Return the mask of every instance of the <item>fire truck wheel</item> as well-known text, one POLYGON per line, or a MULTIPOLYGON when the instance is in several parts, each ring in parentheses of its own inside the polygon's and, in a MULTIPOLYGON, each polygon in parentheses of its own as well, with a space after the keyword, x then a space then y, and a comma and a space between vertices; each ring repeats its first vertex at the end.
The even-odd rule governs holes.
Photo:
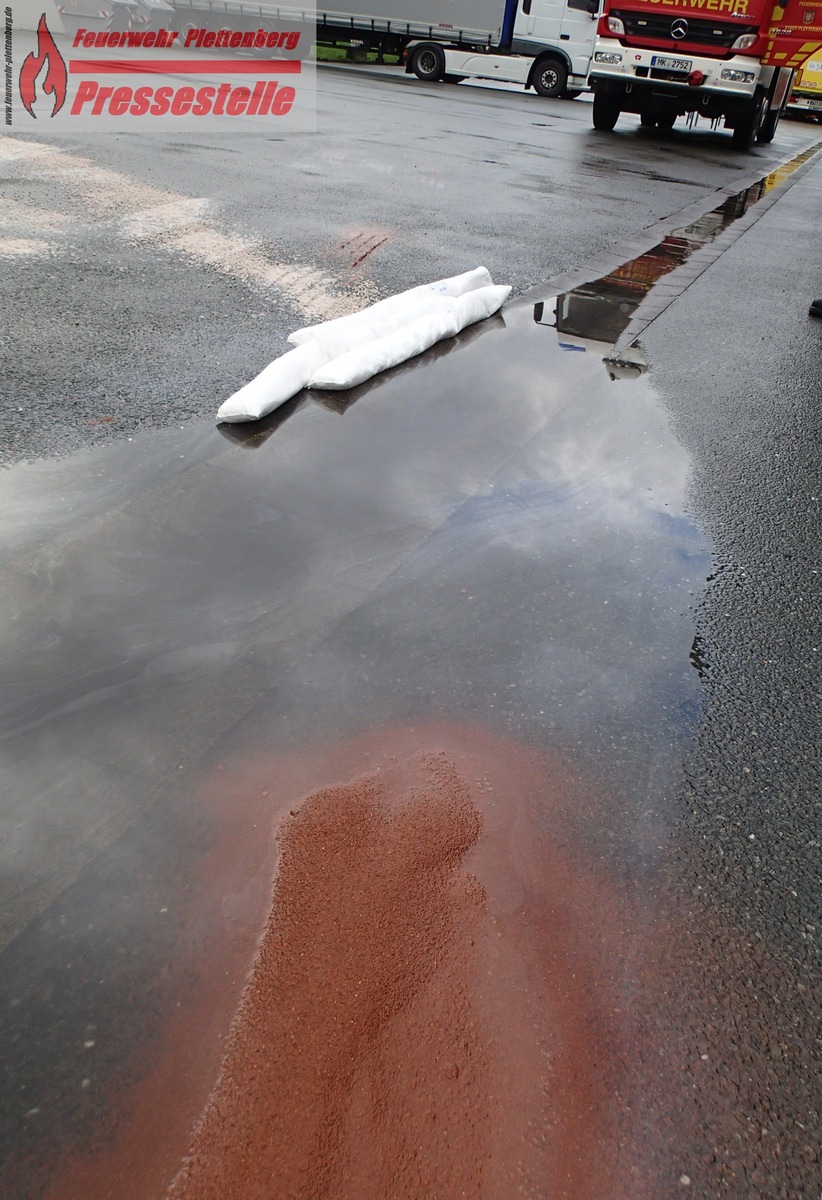
POLYGON ((443 77, 445 62, 443 51, 440 47, 432 44, 425 44, 416 49, 411 60, 411 69, 420 80, 427 81, 437 81, 443 77))
POLYGON ((547 59, 537 65, 532 76, 533 87, 540 96, 551 98, 559 97, 564 90, 567 82, 567 71, 564 65, 557 59, 547 59))
POLYGON ((640 123, 642 127, 651 128, 656 127, 657 121, 655 115, 649 111, 645 111, 640 114, 640 123))
POLYGON ((734 149, 747 152, 751 150, 756 140, 766 115, 768 101, 767 96, 763 96, 755 110, 741 119, 733 130, 732 141, 734 149))
POLYGON ((782 113, 780 109, 773 109, 768 112, 757 135, 757 141, 761 144, 767 144, 772 142, 782 113))
POLYGON ((657 126, 660 130, 669 131, 672 129, 675 123, 677 114, 671 111, 664 111, 659 114, 656 122, 657 126))
POLYGON ((593 112, 593 125, 596 130, 608 132, 613 131, 621 112, 620 99, 618 95, 604 91, 597 90, 594 95, 593 112))

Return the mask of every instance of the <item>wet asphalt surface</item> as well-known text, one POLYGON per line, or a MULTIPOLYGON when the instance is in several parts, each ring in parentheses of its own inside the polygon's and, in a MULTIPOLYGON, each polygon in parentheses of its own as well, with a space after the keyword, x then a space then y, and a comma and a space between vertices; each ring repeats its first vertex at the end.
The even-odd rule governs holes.
POLYGON ((197 782, 225 759, 263 747, 275 757, 379 727, 447 717, 558 753, 594 786, 568 830, 599 870, 619 880, 664 927, 646 996, 625 984, 625 1005, 647 1025, 623 1108, 657 1196, 816 1197, 819 1193, 818 892, 819 413, 821 329, 804 315, 822 273, 807 240, 820 206, 820 166, 810 163, 698 277, 671 283, 673 301, 640 339, 651 372, 613 382, 601 361, 610 343, 553 329, 551 277, 646 248, 641 230, 703 211, 815 141, 813 126, 790 125, 752 158, 732 154, 721 135, 648 136, 629 121, 614 140, 591 134, 586 107, 476 89, 435 89, 336 70, 323 82, 329 125, 273 168, 253 144, 178 147, 150 137, 64 149, 110 171, 100 220, 89 226, 77 174, 5 162, 12 206, 47 209, 46 249, 8 261, 7 388, 19 416, 7 425, 3 495, 3 944, 0 990, 4 1052, 3 1185, 9 1196, 39 1196, 62 1159, 110 1131, 122 1084, 137 1073, 193 961, 173 901, 214 834, 196 803, 197 782), (314 267, 313 295, 370 298, 483 262, 516 296, 503 315, 331 408, 301 397, 249 437, 215 431, 209 417, 226 393, 282 349, 287 331, 306 320, 306 275, 264 288, 246 263, 219 269, 169 243, 174 229, 134 224, 141 211, 205 196, 205 230, 242 231, 269 260, 314 267), (131 198, 123 176, 155 189, 131 198))
POLYGON ((3 329, 3 355, 14 365, 7 391, 18 417, 0 439, 2 460, 64 452, 195 417, 209 418, 228 393, 284 349, 287 333, 317 315, 316 304, 337 296, 355 306, 424 281, 460 271, 480 260, 519 295, 660 223, 673 220, 687 207, 713 208, 720 188, 733 192, 816 140, 816 126, 786 122, 778 142, 747 157, 733 152, 724 133, 676 131, 665 138, 641 130, 628 116, 610 139, 592 132, 589 103, 545 102, 536 96, 474 87, 425 88, 394 70, 388 79, 327 68, 320 77, 318 133, 279 140, 244 133, 183 142, 163 135, 107 137, 90 144, 61 139, 62 156, 42 158, 25 146, 3 164, 9 237, 36 244, 34 253, 3 257, 8 309, 20 315, 3 329), (281 271, 282 286, 258 282, 271 262, 281 271), (70 277, 50 269, 53 261, 70 270, 70 277), (215 266, 213 243, 223 238, 215 266))

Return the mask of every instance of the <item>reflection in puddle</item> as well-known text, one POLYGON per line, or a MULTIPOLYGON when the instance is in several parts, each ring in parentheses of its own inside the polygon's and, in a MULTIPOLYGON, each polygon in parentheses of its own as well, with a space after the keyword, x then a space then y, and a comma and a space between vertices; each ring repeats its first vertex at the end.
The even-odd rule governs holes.
POLYGON ((609 378, 613 381, 620 379, 636 379, 649 368, 643 354, 637 345, 627 348, 618 360, 608 357, 621 334, 627 327, 644 294, 640 292, 631 300, 632 290, 621 282, 615 286, 601 279, 590 285, 584 285, 557 297, 554 308, 550 308, 550 303, 541 301, 534 305, 534 323, 556 329, 559 349, 565 351, 597 354, 601 357, 609 378), (550 310, 546 314, 546 303, 550 310))
POLYGON ((257 449, 264 445, 279 428, 306 403, 305 394, 298 394, 258 421, 243 423, 221 423, 216 426, 217 432, 230 443, 244 449, 257 449))
POLYGON ((690 259, 694 252, 708 245, 725 229, 818 152, 817 144, 744 190, 729 197, 719 206, 688 225, 673 231, 648 251, 598 279, 581 285, 551 301, 538 302, 534 308, 534 322, 556 328, 558 345, 565 351, 585 351, 600 355, 611 380, 635 378, 648 368, 640 348, 635 344, 623 348, 614 356, 613 351, 641 304, 660 280, 690 259))

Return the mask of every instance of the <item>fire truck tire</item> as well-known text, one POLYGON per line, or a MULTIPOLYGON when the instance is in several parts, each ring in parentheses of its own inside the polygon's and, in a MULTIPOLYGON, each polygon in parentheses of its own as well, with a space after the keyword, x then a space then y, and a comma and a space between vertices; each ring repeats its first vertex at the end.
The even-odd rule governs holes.
POLYGON ((640 114, 640 123, 642 127, 649 128, 654 128, 657 124, 656 116, 651 111, 645 111, 640 114))
POLYGON ((466 77, 454 74, 443 74, 443 81, 449 84, 456 85, 464 81, 466 77))
POLYGON ((656 122, 658 129, 665 131, 670 131, 674 126, 677 116, 676 112, 668 111, 664 111, 659 114, 656 122))
POLYGON ((567 82, 567 71, 563 63, 557 59, 549 58, 538 63, 533 71, 532 83, 535 90, 539 95, 548 98, 558 98, 564 90, 567 82))
POLYGON ((593 114, 593 125, 596 130, 608 132, 613 130, 621 113, 620 97, 610 92, 598 90, 594 93, 593 114))
POLYGON ((774 136, 782 114, 780 109, 775 109, 768 112, 762 124, 757 136, 757 142, 761 144, 768 144, 773 141, 774 136))
POLYGON ((443 78, 444 74, 445 60, 441 47, 433 44, 425 44, 415 48, 411 61, 411 70, 422 81, 437 81, 443 78))
POLYGON ((755 110, 741 119, 733 130, 732 141, 734 149, 747 152, 752 149, 763 123, 767 109, 767 96, 763 96, 755 110))
POLYGON ((582 93, 582 89, 570 88, 566 87, 559 97, 566 100, 573 100, 579 97, 582 93))

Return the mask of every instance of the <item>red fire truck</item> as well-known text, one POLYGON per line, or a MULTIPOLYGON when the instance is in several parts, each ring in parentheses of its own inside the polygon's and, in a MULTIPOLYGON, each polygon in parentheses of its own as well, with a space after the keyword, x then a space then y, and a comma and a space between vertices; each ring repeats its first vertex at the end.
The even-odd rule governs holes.
POLYGON ((707 0, 605 0, 595 38, 589 82, 594 90, 593 122, 596 129, 612 131, 622 111, 638 114, 642 124, 670 130, 678 116, 702 117, 733 130, 733 147, 749 151, 755 142, 771 142, 790 92, 793 71, 822 44, 822 3, 812 0, 707 0))

